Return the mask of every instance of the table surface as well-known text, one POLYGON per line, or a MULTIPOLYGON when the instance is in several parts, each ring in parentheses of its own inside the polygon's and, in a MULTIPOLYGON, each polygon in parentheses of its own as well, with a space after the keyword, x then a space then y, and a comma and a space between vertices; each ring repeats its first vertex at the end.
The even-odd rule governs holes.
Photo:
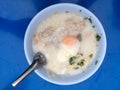
POLYGON ((120 40, 119 42, 120 36, 120 0, 11 0, 0 0, 0 90, 49 90, 47 89, 56 90, 67 90, 65 89, 72 90, 120 90, 120 40), (107 39, 107 50, 105 58, 103 63, 97 72, 91 77, 85 81, 81 83, 73 85, 63 86, 52 84, 44 80, 34 73, 33 73, 24 80, 16 87, 15 88, 11 86, 11 83, 29 66, 27 62, 25 57, 23 44, 24 36, 27 27, 32 18, 40 11, 46 7, 53 4, 58 3, 65 3, 65 2, 78 4, 79 5, 83 6, 88 9, 96 15, 99 19, 103 25, 106 33, 107 39))

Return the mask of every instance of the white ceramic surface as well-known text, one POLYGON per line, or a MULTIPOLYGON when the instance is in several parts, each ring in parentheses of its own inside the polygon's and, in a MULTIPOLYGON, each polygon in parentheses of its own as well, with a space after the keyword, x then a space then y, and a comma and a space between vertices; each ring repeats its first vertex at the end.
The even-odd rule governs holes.
POLYGON ((95 24, 95 29, 98 34, 102 34, 102 37, 99 43, 98 43, 99 45, 98 50, 96 55, 93 59, 91 63, 86 70, 82 73, 77 75, 71 76, 62 76, 58 78, 53 79, 48 76, 45 69, 41 68, 35 71, 37 74, 38 75, 45 80, 47 80, 47 81, 55 84, 64 85, 69 85, 79 83, 87 79, 93 75, 98 69, 102 63, 103 62, 106 50, 106 36, 102 25, 95 15, 85 8, 81 6, 73 4, 66 3, 62 3, 60 4, 56 4, 48 7, 38 13, 32 20, 29 25, 25 34, 24 45, 25 55, 29 64, 31 64, 31 63, 33 60, 32 42, 32 39, 35 31, 37 27, 40 23, 42 21, 47 17, 54 13, 59 12, 63 12, 68 11, 85 16, 85 17, 89 17, 91 16, 94 26, 95 24), (95 65, 96 60, 98 60, 98 61, 97 65, 95 65), (80 11, 81 9, 81 13, 80 11))

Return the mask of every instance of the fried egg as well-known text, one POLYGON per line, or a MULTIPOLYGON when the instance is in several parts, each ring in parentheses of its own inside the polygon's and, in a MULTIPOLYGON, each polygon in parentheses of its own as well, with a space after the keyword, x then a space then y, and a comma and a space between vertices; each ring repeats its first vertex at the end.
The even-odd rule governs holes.
POLYGON ((60 47, 58 53, 58 60, 61 62, 68 62, 68 61, 71 56, 75 56, 79 50, 80 46, 80 43, 78 39, 73 36, 69 35, 65 36, 62 40, 60 44, 60 47))

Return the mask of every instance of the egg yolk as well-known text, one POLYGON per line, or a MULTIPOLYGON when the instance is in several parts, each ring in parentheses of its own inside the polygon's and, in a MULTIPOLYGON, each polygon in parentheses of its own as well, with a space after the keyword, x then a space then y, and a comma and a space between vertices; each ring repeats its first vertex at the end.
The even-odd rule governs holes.
POLYGON ((77 40, 74 36, 70 35, 65 36, 62 40, 62 43, 67 46, 75 46, 77 44, 77 40))

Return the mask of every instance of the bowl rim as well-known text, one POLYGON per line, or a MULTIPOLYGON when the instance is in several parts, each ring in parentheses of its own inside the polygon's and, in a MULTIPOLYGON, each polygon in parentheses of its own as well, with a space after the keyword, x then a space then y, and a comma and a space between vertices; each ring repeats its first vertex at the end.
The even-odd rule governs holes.
POLYGON ((27 45, 26 40, 27 42, 29 28, 32 23, 32 22, 36 20, 36 18, 38 18, 40 14, 52 8, 58 7, 61 6, 70 6, 74 7, 79 8, 82 10, 86 11, 87 12, 96 19, 95 22, 96 20, 99 26, 100 26, 103 31, 104 37, 104 50, 100 61, 102 62, 98 62, 100 63, 96 65, 98 66, 88 75, 81 80, 73 81, 75 82, 63 83, 57 82, 53 80, 50 80, 44 77, 45 76, 41 76, 41 74, 36 70, 35 69, 36 74, 42 78, 43 79, 51 83, 59 85, 71 85, 75 84, 80 83, 86 80, 96 73, 96 72, 100 67, 103 61, 104 61, 105 53, 106 55, 107 43, 105 31, 103 27, 103 26, 98 18, 90 11, 84 7, 80 5, 69 3, 60 3, 58 4, 54 4, 50 6, 49 6, 44 9, 40 11, 33 17, 28 26, 25 33, 24 42, 24 50, 26 58, 28 63, 30 64, 31 62, 28 56, 28 53, 26 47, 27 49, 27 45))

